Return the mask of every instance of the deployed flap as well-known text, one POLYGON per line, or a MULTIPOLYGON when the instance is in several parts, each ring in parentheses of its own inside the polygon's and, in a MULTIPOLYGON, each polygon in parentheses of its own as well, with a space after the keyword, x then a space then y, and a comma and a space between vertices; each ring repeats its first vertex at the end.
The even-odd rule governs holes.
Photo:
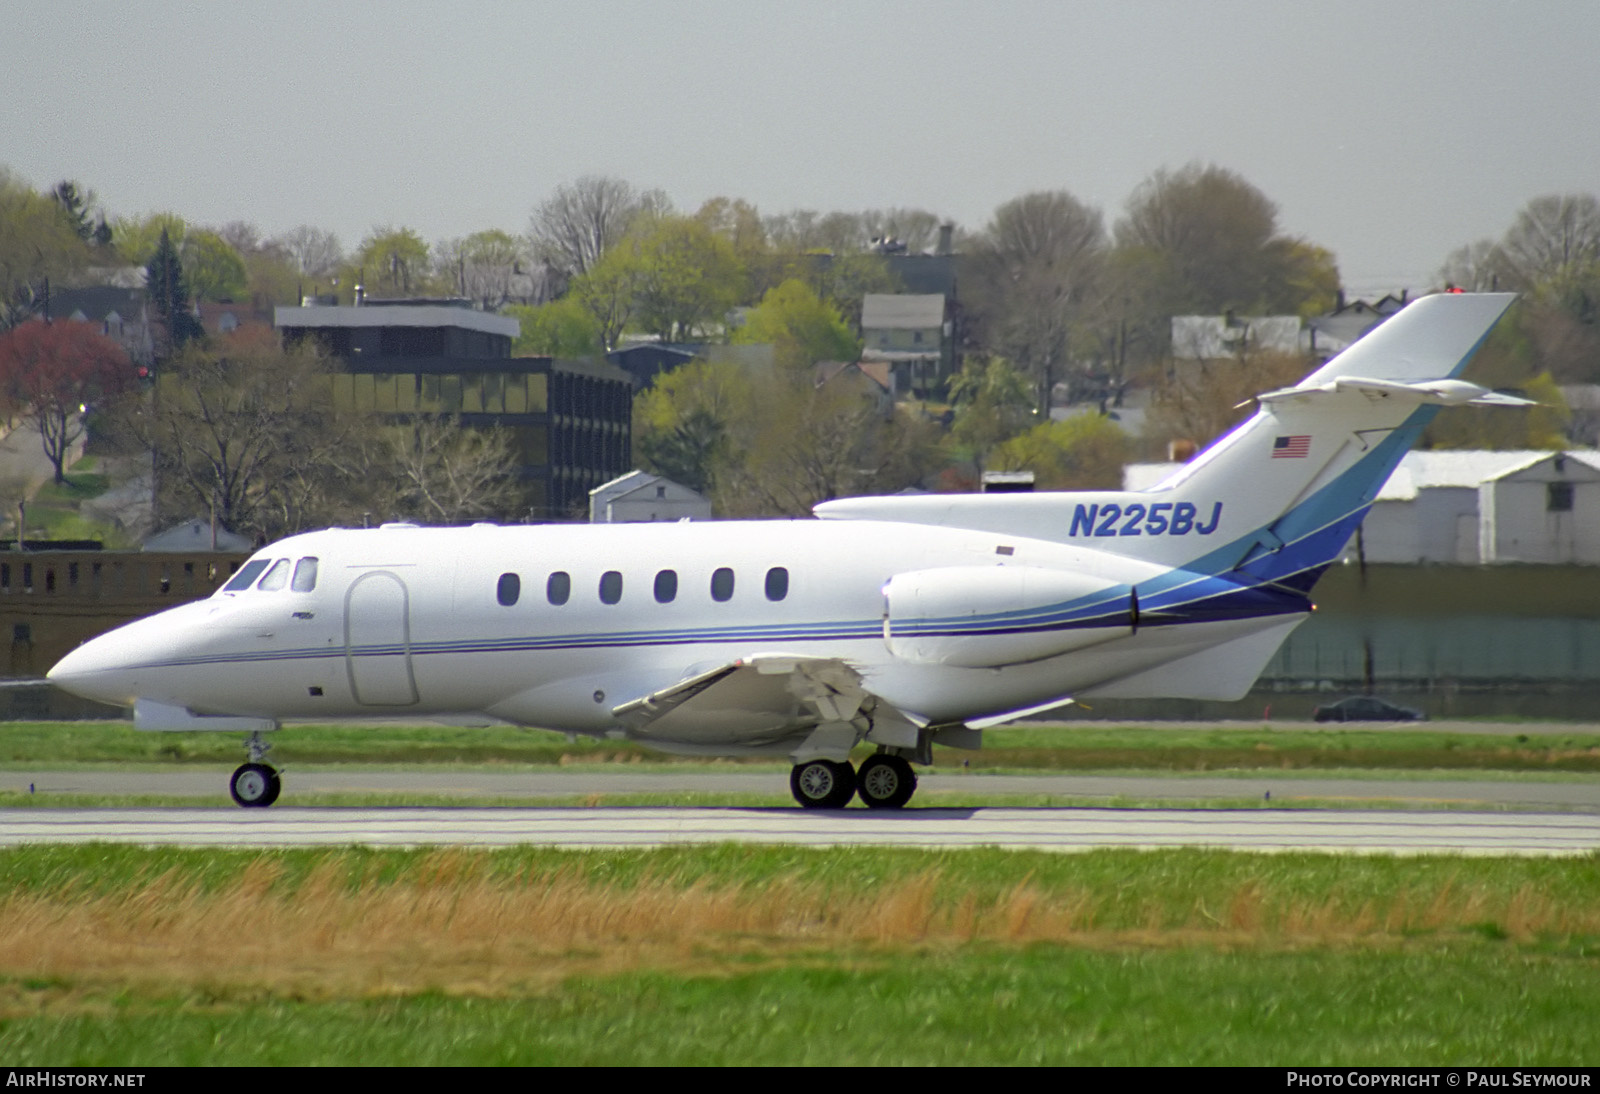
POLYGON ((753 720, 774 734, 820 725, 853 725, 850 746, 863 737, 881 744, 903 746, 906 740, 915 743, 917 727, 926 721, 897 710, 862 686, 860 672, 841 659, 779 653, 755 654, 699 674, 645 696, 613 707, 612 715, 642 737, 685 739, 715 732, 716 725, 731 717, 746 726, 753 720))

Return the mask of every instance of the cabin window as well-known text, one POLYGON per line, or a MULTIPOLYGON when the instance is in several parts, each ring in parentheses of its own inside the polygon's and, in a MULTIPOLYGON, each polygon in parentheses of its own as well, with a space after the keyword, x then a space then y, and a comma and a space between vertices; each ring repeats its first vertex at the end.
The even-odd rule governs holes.
POLYGON ((509 607, 516 604, 520 595, 520 576, 515 573, 505 573, 499 576, 497 587, 497 601, 503 606, 509 607))
POLYGON ((571 590, 571 583, 569 574, 565 572, 553 572, 547 582, 547 598, 550 604, 559 606, 568 602, 571 590))
POLYGON ((315 590, 318 570, 318 559, 314 557, 306 557, 297 562, 291 584, 292 591, 299 592, 310 592, 315 590))
POLYGON ((282 559, 274 562, 257 587, 260 591, 279 591, 287 586, 291 565, 289 559, 282 559))
POLYGON ((246 563, 238 572, 224 587, 223 591, 232 592, 238 592, 249 588, 254 581, 268 565, 268 560, 258 559, 246 563))
POLYGON ((622 596, 623 580, 621 573, 617 571, 606 571, 601 578, 599 588, 599 594, 602 602, 609 605, 613 605, 619 602, 622 596))
POLYGON ((678 585, 678 578, 676 572, 670 569, 659 571, 655 578, 654 587, 654 595, 656 600, 661 603, 669 603, 675 599, 678 585))
POLYGON ((1574 484, 1570 482, 1552 482, 1547 484, 1547 510, 1554 512, 1571 512, 1574 507, 1574 484))
POLYGON ((773 567, 767 572, 765 582, 765 595, 769 601, 780 601, 786 598, 789 582, 789 575, 787 569, 782 567, 773 567))
POLYGON ((728 601, 733 595, 735 580, 734 570, 725 567, 717 569, 713 574, 711 581, 711 594, 714 600, 720 602, 728 601))

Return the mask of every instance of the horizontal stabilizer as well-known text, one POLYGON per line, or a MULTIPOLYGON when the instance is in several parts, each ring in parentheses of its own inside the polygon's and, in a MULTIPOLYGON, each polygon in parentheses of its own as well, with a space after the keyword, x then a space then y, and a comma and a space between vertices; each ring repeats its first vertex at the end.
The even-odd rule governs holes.
POLYGON ((1350 393, 1360 394, 1372 400, 1389 399, 1421 405, 1452 406, 1536 406, 1537 402, 1513 395, 1492 391, 1467 381, 1451 378, 1443 378, 1409 383, 1368 377, 1340 377, 1322 384, 1300 385, 1264 393, 1256 397, 1256 401, 1263 404, 1281 403, 1327 395, 1350 393))

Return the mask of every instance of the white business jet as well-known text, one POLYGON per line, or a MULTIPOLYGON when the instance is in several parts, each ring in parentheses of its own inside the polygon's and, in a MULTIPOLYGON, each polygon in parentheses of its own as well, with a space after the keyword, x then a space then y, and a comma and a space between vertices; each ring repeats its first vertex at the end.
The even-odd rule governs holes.
POLYGON ((930 763, 933 743, 977 748, 983 729, 1085 697, 1241 698, 1287 635, 1311 612, 1310 588, 1341 550, 1404 452, 1441 405, 1526 403, 1457 378, 1513 297, 1451 294, 1421 298, 1296 386, 1260 395, 1255 414, 1151 491, 855 498, 819 504, 815 520, 659 524, 337 528, 293 536, 256 553, 216 595, 127 625, 82 645, 50 670, 51 681, 83 697, 132 706, 137 729, 243 731, 250 756, 229 783, 239 805, 269 806, 281 791, 262 736, 287 721, 397 718, 545 727, 685 753, 788 756, 794 797, 805 807, 903 807, 916 789, 912 762, 930 763), (863 743, 877 750, 853 769, 848 756, 863 743))

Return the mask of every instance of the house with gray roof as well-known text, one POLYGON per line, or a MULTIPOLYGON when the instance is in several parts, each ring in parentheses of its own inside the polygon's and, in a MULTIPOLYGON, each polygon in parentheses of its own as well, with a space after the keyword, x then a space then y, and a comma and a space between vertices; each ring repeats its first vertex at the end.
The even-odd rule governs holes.
POLYGON ((866 294, 863 301, 861 329, 864 343, 862 358, 863 362, 886 362, 894 368, 898 390, 922 393, 949 376, 953 368, 953 342, 947 297, 939 294, 866 294))

